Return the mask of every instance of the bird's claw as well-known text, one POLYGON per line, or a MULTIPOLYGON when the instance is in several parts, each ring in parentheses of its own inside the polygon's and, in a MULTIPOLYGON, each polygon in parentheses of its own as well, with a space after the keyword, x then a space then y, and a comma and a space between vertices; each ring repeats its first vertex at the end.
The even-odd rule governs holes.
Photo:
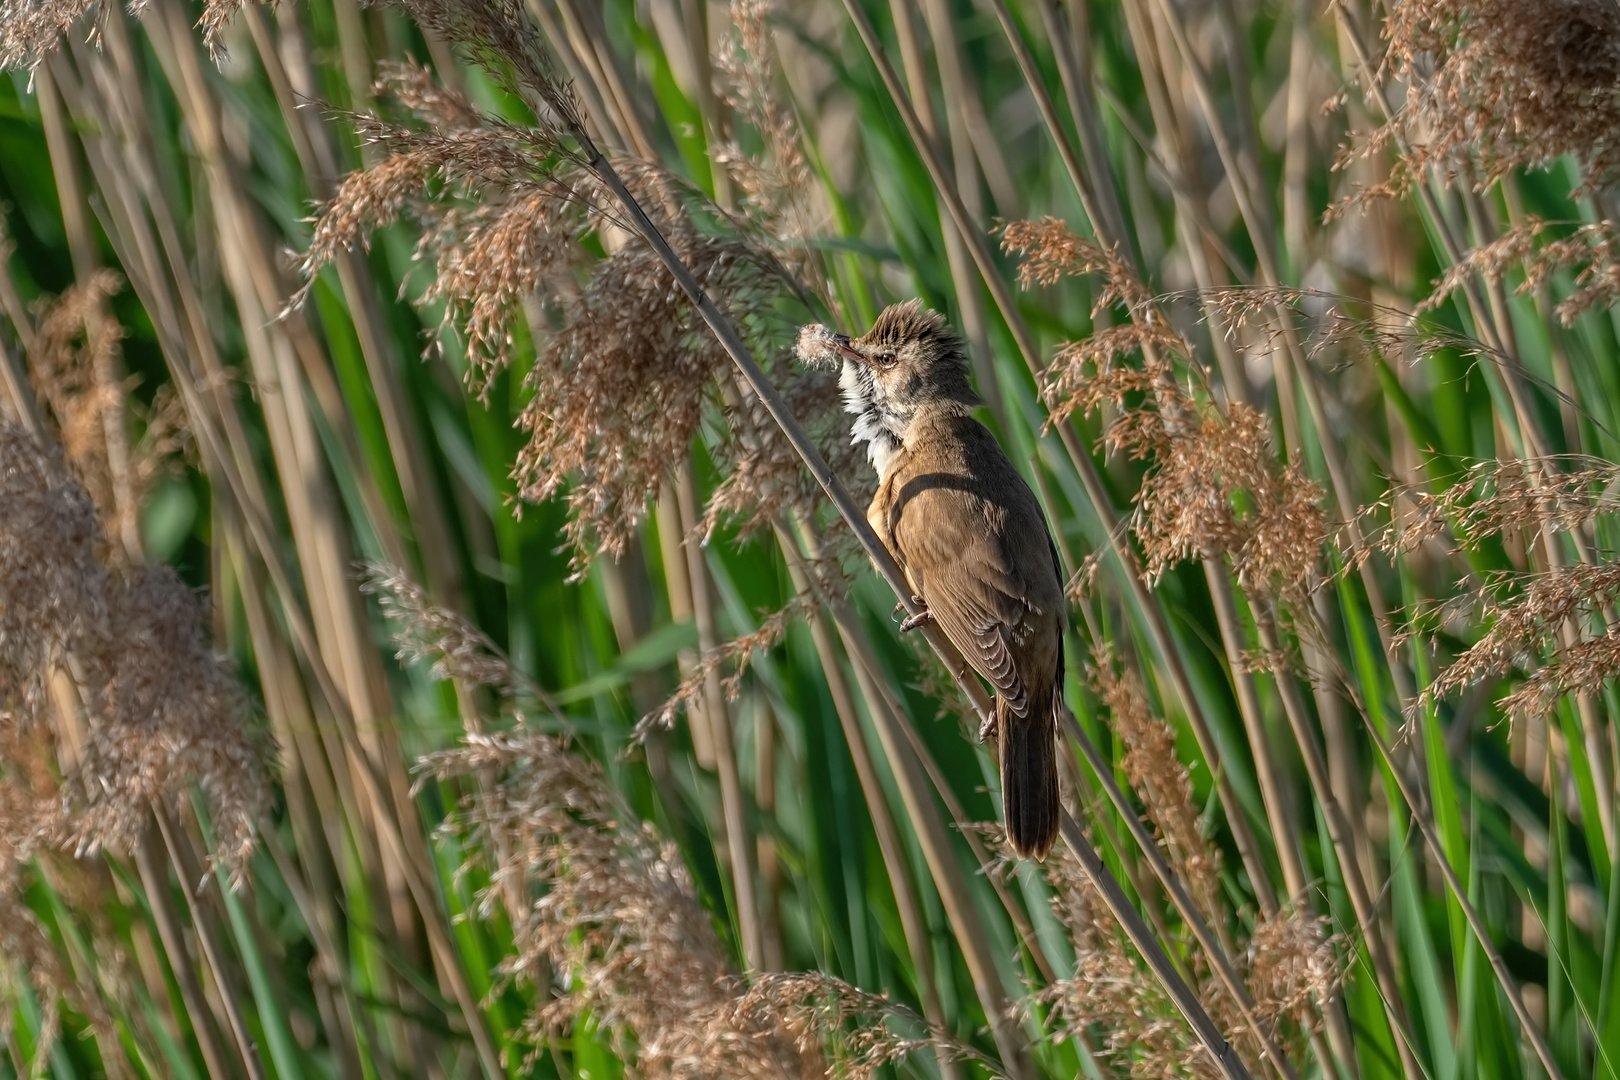
POLYGON ((903 633, 911 631, 933 620, 932 612, 925 607, 915 614, 909 616, 900 623, 899 632, 903 633))
POLYGON ((985 742, 997 736, 998 726, 995 714, 993 712, 984 718, 979 728, 978 737, 981 742, 985 742))

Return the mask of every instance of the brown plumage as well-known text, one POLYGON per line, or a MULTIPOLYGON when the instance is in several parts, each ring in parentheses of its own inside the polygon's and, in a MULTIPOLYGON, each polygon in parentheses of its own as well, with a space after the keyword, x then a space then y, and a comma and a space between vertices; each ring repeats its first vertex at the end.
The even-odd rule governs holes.
POLYGON ((1059 804, 1055 739, 1063 676, 1064 595, 1055 549, 1036 498, 989 431, 969 414, 979 400, 969 384, 963 346, 938 314, 913 301, 886 308, 866 335, 855 339, 829 334, 826 341, 843 361, 842 383, 856 441, 865 441, 881 484, 868 512, 869 521, 896 559, 927 612, 903 625, 906 629, 929 617, 996 691, 995 728, 999 743, 1007 836, 1020 856, 1045 857, 1058 831, 1059 804))

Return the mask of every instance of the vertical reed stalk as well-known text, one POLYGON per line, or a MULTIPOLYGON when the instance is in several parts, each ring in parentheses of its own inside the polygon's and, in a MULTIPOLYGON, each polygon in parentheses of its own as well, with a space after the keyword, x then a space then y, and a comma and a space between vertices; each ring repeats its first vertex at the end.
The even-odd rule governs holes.
MULTIPOLYGON (((718 668, 710 665, 705 681, 704 710, 720 783, 723 816, 743 958, 748 971, 762 970, 763 951, 754 868, 753 844, 747 818, 747 807, 736 759, 730 715, 718 668)), ((677 471, 674 484, 678 502, 682 533, 702 660, 707 662, 720 647, 707 565, 699 538, 700 521, 689 461, 677 471)))

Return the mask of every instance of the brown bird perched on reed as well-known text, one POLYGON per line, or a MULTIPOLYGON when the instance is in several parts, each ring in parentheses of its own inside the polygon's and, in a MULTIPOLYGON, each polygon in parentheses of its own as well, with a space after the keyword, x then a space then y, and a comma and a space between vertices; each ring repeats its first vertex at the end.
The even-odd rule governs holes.
POLYGON ((1009 840, 1019 856, 1044 858, 1058 833, 1059 805, 1055 736, 1063 682, 1064 593, 1056 551, 1036 497, 987 429, 970 415, 980 400, 970 385, 964 346, 940 315, 915 300, 885 308, 866 335, 853 339, 817 325, 802 330, 797 351, 808 362, 839 360, 845 409, 853 415, 853 440, 865 443, 880 482, 867 519, 899 564, 924 611, 901 624, 904 631, 931 619, 996 692, 995 714, 980 733, 998 736, 1005 822, 1009 840))

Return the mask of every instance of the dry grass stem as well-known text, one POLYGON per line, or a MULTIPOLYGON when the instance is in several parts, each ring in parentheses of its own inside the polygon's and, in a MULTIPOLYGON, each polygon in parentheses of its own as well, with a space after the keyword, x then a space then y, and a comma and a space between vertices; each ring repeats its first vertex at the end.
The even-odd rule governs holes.
MULTIPOLYGON (((1054 911, 1066 930, 1076 953, 1074 975, 1037 991, 1035 1000, 1051 1009, 1047 1022, 1057 1040, 1097 1034, 1090 1045, 1114 1067, 1135 1080, 1163 1080, 1166 1076, 1213 1080, 1224 1074, 1205 1048, 1198 1042, 1159 983, 1135 960, 1129 943, 1107 911, 1086 873, 1067 847, 1059 847, 1043 864, 1046 876, 1056 893, 1054 911)), ((1204 1001, 1214 1001, 1215 994, 1203 994, 1204 1001)))
POLYGON ((773 648, 782 641, 793 622, 805 617, 815 609, 815 597, 811 594, 798 594, 782 608, 766 616, 756 630, 728 642, 704 656, 682 681, 674 693, 658 710, 643 717, 636 726, 632 737, 643 740, 652 730, 673 728, 677 715, 696 704, 702 707, 707 678, 730 662, 736 666, 721 682, 727 701, 735 701, 740 694, 743 680, 756 652, 773 648))

